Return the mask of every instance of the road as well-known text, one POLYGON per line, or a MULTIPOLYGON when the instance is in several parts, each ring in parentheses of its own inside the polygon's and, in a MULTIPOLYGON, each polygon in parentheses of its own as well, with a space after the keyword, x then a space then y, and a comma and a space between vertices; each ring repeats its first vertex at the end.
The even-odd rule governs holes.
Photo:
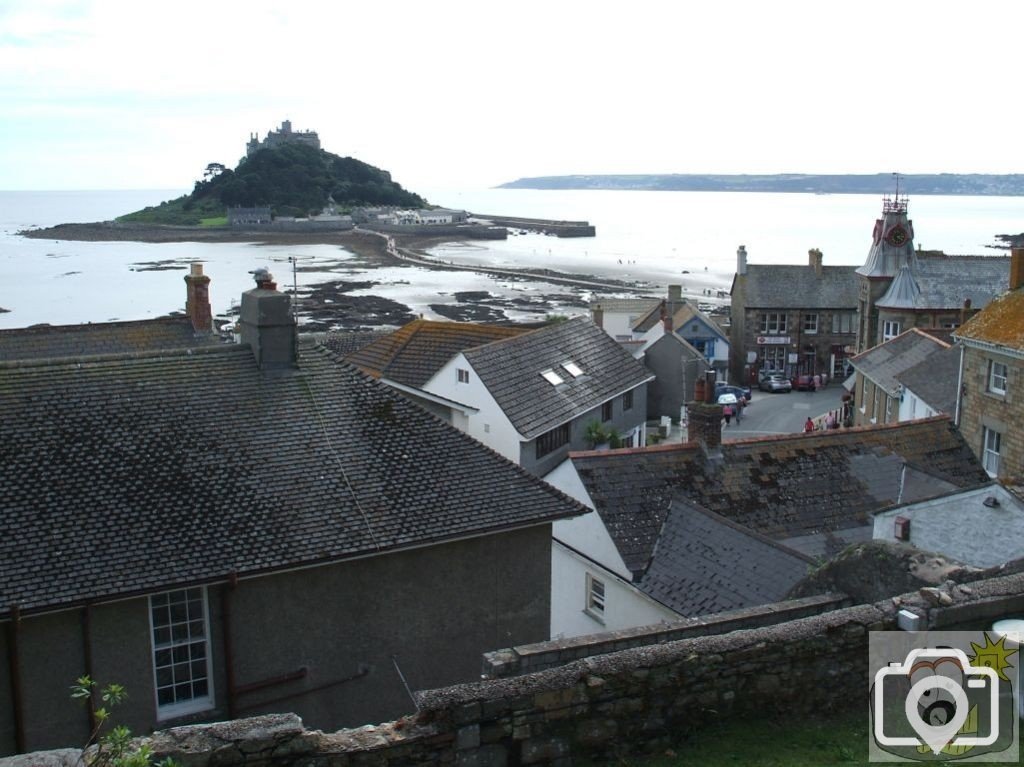
POLYGON ((759 436, 802 432, 807 417, 814 419, 822 416, 830 410, 838 410, 841 406, 842 386, 836 382, 817 392, 793 391, 789 393, 770 393, 753 390, 751 402, 747 406, 739 424, 734 417, 730 426, 723 426, 722 435, 723 440, 732 440, 759 436))

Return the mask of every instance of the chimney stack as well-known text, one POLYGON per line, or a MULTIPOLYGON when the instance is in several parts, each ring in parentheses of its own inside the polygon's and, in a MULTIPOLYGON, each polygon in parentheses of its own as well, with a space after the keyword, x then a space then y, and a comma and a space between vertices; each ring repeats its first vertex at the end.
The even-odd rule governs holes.
POLYGON ((960 326, 964 325, 971 316, 971 307, 972 303, 970 298, 966 298, 960 312, 960 326))
POLYGON ((592 316, 592 320, 596 326, 603 329, 603 318, 604 312, 603 308, 599 305, 595 305, 591 311, 592 316))
POLYGON ((213 329, 212 312, 209 297, 209 288, 210 278, 204 275, 202 263, 191 263, 190 273, 184 277, 187 291, 186 306, 186 314, 191 320, 195 333, 211 333, 213 329))
POLYGON ((239 321, 242 342, 250 345, 258 365, 262 369, 284 369, 297 367, 297 328, 291 309, 291 297, 278 292, 272 275, 265 267, 252 271, 257 287, 243 293, 239 321))
POLYGON ((660 308, 660 316, 664 329, 665 333, 673 333, 673 313, 665 301, 662 301, 660 308))
POLYGON ((737 275, 747 275, 747 252, 744 245, 739 245, 737 252, 737 275))
POLYGON ((809 250, 809 265, 814 268, 816 276, 819 278, 823 275, 823 266, 822 262, 823 256, 821 249, 814 248, 814 249, 809 250))
POLYGON ((1009 287, 1010 290, 1016 290, 1024 286, 1024 248, 1012 248, 1011 253, 1009 287))
POLYGON ((706 371, 702 379, 698 379, 695 391, 695 401, 688 404, 688 431, 690 440, 698 443, 708 458, 721 458, 721 443, 723 407, 716 402, 715 387, 716 374, 712 371, 706 371), (703 400, 698 399, 702 394, 703 400))

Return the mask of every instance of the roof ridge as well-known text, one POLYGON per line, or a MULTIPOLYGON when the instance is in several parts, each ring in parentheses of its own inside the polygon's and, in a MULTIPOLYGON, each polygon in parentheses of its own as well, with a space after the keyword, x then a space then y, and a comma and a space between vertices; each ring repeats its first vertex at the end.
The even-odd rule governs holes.
POLYGON ((106 363, 121 360, 141 360, 139 359, 191 356, 199 354, 209 354, 235 352, 242 349, 251 352, 249 343, 224 343, 216 345, 201 344, 194 347, 170 347, 131 352, 115 352, 99 354, 69 355, 54 357, 27 359, 0 360, 0 369, 15 369, 35 367, 54 367, 64 365, 80 365, 88 363, 106 363))

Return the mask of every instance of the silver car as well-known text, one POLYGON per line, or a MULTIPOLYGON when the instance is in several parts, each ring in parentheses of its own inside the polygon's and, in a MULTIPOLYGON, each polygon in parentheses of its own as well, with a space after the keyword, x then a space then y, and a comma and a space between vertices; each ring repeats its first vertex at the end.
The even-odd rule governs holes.
POLYGON ((760 390, 770 392, 784 392, 789 393, 792 389, 792 382, 782 373, 771 373, 760 380, 759 385, 760 390))

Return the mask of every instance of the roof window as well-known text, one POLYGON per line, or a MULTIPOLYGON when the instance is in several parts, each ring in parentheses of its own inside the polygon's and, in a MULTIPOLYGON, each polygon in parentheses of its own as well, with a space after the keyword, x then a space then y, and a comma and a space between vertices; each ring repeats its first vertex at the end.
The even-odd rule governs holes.
POLYGON ((570 374, 575 378, 583 375, 583 371, 576 363, 571 360, 562 363, 562 367, 570 374))
POLYGON ((563 383, 565 381, 552 369, 541 371, 541 375, 551 384, 556 385, 563 383))

